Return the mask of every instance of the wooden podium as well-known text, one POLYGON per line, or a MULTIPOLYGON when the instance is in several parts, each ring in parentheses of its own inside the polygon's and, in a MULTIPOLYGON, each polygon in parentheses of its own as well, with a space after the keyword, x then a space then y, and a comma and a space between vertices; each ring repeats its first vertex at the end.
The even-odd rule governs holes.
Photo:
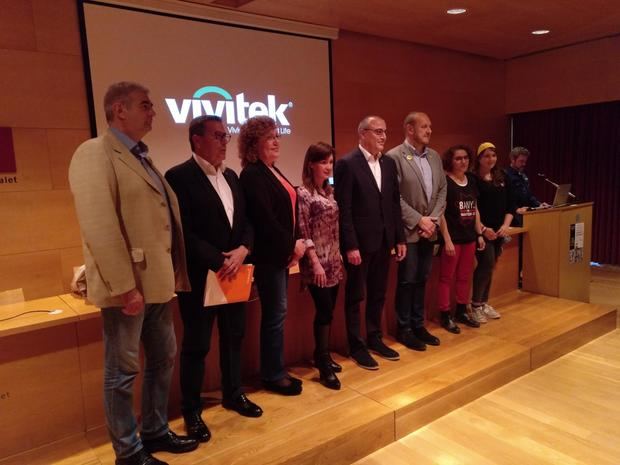
POLYGON ((590 263, 591 256, 592 214, 593 203, 589 202, 528 212, 523 215, 524 227, 528 232, 524 235, 523 250, 523 282, 522 289, 526 291, 579 301, 589 302, 590 297, 589 292, 591 276, 590 263))

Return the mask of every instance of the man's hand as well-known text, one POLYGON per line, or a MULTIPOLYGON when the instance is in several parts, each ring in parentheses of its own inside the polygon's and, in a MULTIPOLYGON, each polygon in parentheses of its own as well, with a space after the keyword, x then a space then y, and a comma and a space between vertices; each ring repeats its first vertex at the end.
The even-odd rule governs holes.
POLYGON ((354 249, 346 252, 347 260, 351 265, 355 265, 355 266, 359 265, 363 262, 362 261, 359 249, 354 249))
POLYGON ((403 260, 406 256, 407 252, 407 249, 406 244, 402 243, 398 243, 400 244, 396 244, 396 261, 399 262, 403 260))
POLYGON ((228 252, 223 252, 222 254, 225 258, 224 262, 217 274, 220 279, 228 279, 232 281, 249 252, 245 246, 242 245, 228 252))
POLYGON ((120 295, 123 305, 122 312, 129 316, 135 316, 141 313, 144 309, 145 304, 144 299, 142 295, 138 289, 135 288, 130 291, 124 294, 120 295))
POLYGON ((424 238, 430 238, 434 233, 436 229, 437 225, 437 217, 422 216, 417 224, 419 235, 424 238))

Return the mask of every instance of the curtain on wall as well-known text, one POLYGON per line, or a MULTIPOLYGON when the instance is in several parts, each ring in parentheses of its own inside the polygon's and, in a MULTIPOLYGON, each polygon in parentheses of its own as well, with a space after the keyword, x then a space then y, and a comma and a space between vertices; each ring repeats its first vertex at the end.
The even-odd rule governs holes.
POLYGON ((541 201, 552 202, 555 189, 538 176, 539 172, 558 183, 572 183, 571 191, 581 200, 594 202, 593 219, 592 260, 608 264, 620 265, 620 101, 517 114, 513 115, 513 145, 527 147, 531 153, 526 171, 530 179, 532 189, 541 201))

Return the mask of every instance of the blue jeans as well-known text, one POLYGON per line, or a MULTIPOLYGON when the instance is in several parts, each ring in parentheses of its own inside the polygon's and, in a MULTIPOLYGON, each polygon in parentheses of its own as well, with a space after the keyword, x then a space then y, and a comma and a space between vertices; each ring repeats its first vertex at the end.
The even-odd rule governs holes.
POLYGON ((133 316, 125 315, 120 307, 102 308, 104 350, 105 354, 104 381, 104 404, 107 426, 117 458, 125 458, 139 451, 142 447, 138 434, 138 426, 133 410, 133 384, 140 367, 139 352, 141 340, 144 348, 144 377, 142 389, 142 425, 141 438, 152 439, 166 434, 169 429, 167 415, 169 388, 173 371, 176 347, 171 308, 166 304, 147 304, 141 314, 133 316))
POLYGON ((425 239, 421 239, 415 243, 407 243, 407 254, 404 260, 399 263, 395 303, 398 331, 424 327, 424 317, 425 289, 432 263, 433 243, 425 239))
POLYGON ((287 297, 288 269, 268 264, 256 264, 254 274, 261 305, 260 348, 261 378, 265 381, 272 382, 282 379, 287 375, 284 366, 284 325, 287 309, 287 297))

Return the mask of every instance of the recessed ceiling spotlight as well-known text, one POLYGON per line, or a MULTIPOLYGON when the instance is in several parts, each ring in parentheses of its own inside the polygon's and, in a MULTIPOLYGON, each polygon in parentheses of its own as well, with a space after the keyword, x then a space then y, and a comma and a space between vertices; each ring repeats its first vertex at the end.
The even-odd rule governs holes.
POLYGON ((449 9, 445 12, 448 14, 453 15, 457 15, 465 13, 467 10, 463 8, 452 8, 454 9, 449 9))
POLYGON ((531 32, 531 34, 536 35, 542 35, 550 33, 550 30, 542 29, 540 30, 535 30, 531 32))

